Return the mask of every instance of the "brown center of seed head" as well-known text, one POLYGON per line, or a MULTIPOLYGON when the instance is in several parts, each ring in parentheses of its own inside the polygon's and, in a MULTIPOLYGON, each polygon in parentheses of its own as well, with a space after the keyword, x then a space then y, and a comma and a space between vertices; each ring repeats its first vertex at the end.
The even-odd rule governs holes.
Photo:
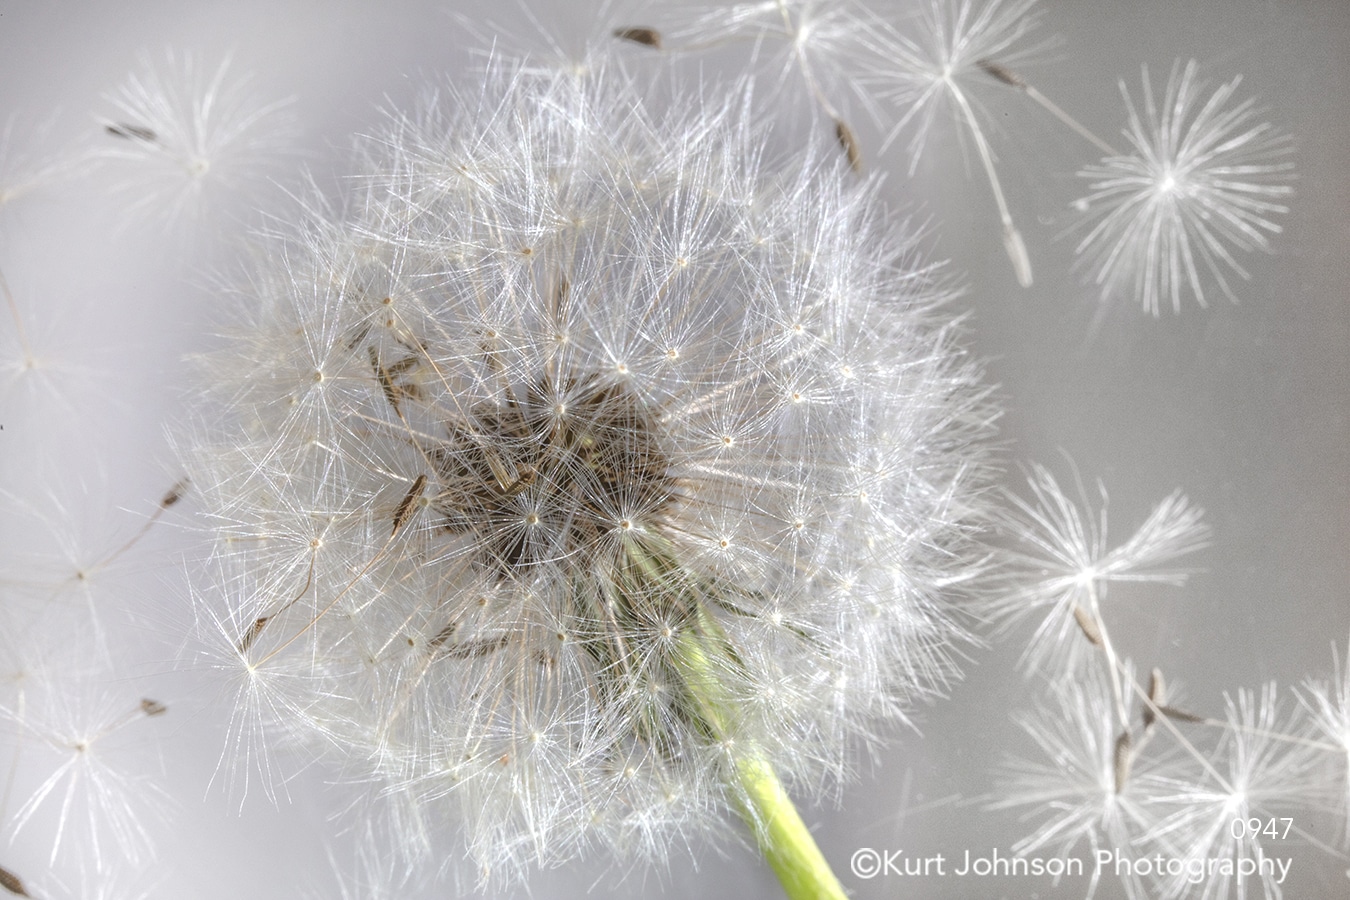
POLYGON ((632 389, 594 374, 558 378, 546 374, 520 388, 509 390, 503 403, 480 403, 461 418, 446 424, 447 440, 428 449, 437 482, 432 505, 446 531, 475 535, 480 563, 496 571, 500 578, 529 577, 530 568, 557 562, 580 571, 589 571, 614 532, 629 529, 636 522, 655 522, 674 497, 675 483, 668 454, 661 447, 653 414, 632 389))

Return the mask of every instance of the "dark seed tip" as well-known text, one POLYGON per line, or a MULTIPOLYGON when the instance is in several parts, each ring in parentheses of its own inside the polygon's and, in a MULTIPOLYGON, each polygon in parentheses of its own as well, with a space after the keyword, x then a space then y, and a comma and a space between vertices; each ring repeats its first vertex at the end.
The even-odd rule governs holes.
POLYGON ((662 42, 660 32, 648 27, 622 27, 614 30, 613 35, 617 38, 657 49, 662 49, 662 42))

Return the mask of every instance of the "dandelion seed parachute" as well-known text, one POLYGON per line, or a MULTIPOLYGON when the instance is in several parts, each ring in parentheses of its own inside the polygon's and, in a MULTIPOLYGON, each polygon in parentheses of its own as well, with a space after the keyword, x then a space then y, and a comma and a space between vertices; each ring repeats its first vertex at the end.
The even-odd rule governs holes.
POLYGON ((1260 121, 1254 98, 1231 104, 1241 80, 1240 76, 1208 92, 1205 82, 1197 79, 1198 65, 1194 61, 1173 67, 1160 103, 1155 99, 1146 68, 1143 75, 1144 108, 1142 117, 1123 81, 1120 87, 1127 109, 1129 154, 1110 156, 1078 173, 1090 182, 1091 192, 1075 205, 1088 214, 1087 232, 1075 248, 1081 264, 1105 300, 1120 296, 1134 299, 1156 317, 1164 300, 1179 314, 1182 296, 1189 293, 1202 308, 1207 303, 1205 289, 1209 281, 1234 303, 1238 298, 1229 283, 1229 273, 1248 279, 1237 253, 1271 249, 1270 236, 1283 230, 1276 219, 1289 210, 1283 201, 1292 195, 1292 140, 1270 123, 1260 121))
POLYGON ((263 245, 234 338, 204 363, 209 386, 188 467, 217 529, 214 580, 197 591, 221 661, 238 669, 258 707, 237 718, 323 745, 389 801, 396 843, 406 851, 435 844, 446 820, 457 820, 481 878, 508 878, 597 849, 659 862, 677 845, 721 825, 740 800, 734 775, 748 753, 808 790, 848 771, 850 744, 870 739, 951 673, 944 649, 956 632, 952 605, 976 570, 973 532, 984 519, 985 445, 995 414, 934 277, 826 142, 790 164, 768 165, 743 90, 722 103, 685 95, 659 115, 619 71, 555 75, 494 63, 480 92, 452 93, 365 143, 365 169, 344 212, 311 209, 294 231, 263 245))
POLYGON ((205 207, 243 196, 255 199, 270 183, 270 173, 289 156, 293 125, 286 109, 290 101, 258 102, 248 81, 233 74, 227 57, 212 73, 195 56, 168 54, 162 63, 143 55, 138 69, 109 99, 113 109, 112 117, 103 121, 99 158, 113 163, 119 187, 128 196, 127 213, 160 215, 170 224, 199 217, 205 207))

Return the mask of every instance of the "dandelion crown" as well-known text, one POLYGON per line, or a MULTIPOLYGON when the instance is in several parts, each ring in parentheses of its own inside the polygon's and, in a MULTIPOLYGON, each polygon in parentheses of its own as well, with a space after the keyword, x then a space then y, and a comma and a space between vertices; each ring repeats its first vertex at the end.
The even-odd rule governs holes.
POLYGON ((230 342, 205 362, 211 396, 190 455, 218 536, 200 603, 224 665, 236 672, 242 701, 233 736, 242 757, 278 733, 321 747, 377 787, 397 845, 414 855, 457 833, 481 877, 505 877, 595 850, 660 861, 672 846, 742 811, 764 844, 780 782, 806 790, 848 770, 851 746, 942 683, 956 599, 972 566, 992 411, 934 279, 833 147, 818 147, 786 166, 769 166, 739 102, 686 98, 657 115, 621 73, 544 74, 494 63, 480 92, 446 96, 364 144, 365 165, 342 214, 314 210, 264 251, 230 342))

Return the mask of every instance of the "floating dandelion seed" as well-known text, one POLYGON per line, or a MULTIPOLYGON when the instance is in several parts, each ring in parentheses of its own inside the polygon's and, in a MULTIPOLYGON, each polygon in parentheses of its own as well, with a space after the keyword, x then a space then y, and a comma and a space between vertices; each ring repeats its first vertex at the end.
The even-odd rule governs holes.
MULTIPOLYGON (((1175 753, 1140 757, 1130 754, 1129 731, 1121 732, 1115 712, 1113 690, 1106 678, 1111 677, 1097 667, 1087 667, 1081 676, 1061 680, 1051 691, 1050 702, 1015 718, 1039 751, 1035 758, 1015 756, 1004 767, 1002 788, 990 808, 1021 810, 1023 821, 1033 823, 1035 829, 1012 847, 1019 855, 1049 850, 1066 859, 1085 844, 1095 853, 1103 849, 1126 853, 1157 825, 1154 809, 1158 795, 1172 789, 1167 777, 1176 771, 1175 753)), ((1131 871, 1121 882, 1131 900, 1150 896, 1143 880, 1131 871)), ((1103 871, 1095 869, 1086 896, 1094 894, 1103 871)), ((1127 666, 1123 677, 1133 677, 1127 666)))
POLYGON ((182 217, 198 217, 206 200, 219 201, 231 196, 254 194, 267 185, 267 174, 287 158, 293 126, 285 110, 290 101, 263 103, 254 98, 247 80, 232 74, 228 57, 212 72, 205 71, 194 56, 169 54, 161 65, 143 57, 140 68, 110 99, 117 111, 103 123, 104 144, 100 157, 125 164, 117 168, 121 188, 130 196, 128 211, 163 216, 170 224, 182 217))
POLYGON ((250 317, 229 347, 205 362, 216 403, 192 453, 195 482, 218 526, 219 593, 202 588, 203 619, 225 666, 238 668, 256 707, 241 714, 236 740, 252 753, 254 728, 310 731, 426 826, 456 812, 481 878, 504 879, 596 849, 658 861, 686 837, 722 827, 728 809, 743 809, 781 878, 800 876, 804 849, 777 843, 784 788, 847 771, 850 743, 868 739, 949 673, 944 648, 954 633, 948 604, 975 572, 970 531, 982 517, 983 446, 994 416, 932 278, 826 143, 787 170, 764 169, 740 96, 718 107, 688 97, 659 119, 615 70, 578 77, 494 67, 481 94, 457 94, 417 118, 400 117, 370 149, 362 190, 344 220, 313 216, 255 279, 250 317))
MULTIPOLYGON (((910 129, 909 149, 912 175, 939 114, 946 110, 969 131, 992 192, 1002 226, 1005 249, 1021 287, 1033 284, 1031 261, 1020 231, 1015 225, 996 170, 994 154, 980 122, 983 112, 965 79, 973 75, 977 83, 987 79, 993 57, 1012 64, 1031 51, 1018 45, 1035 26, 1034 0, 975 0, 928 0, 917 13, 912 31, 890 30, 882 52, 872 54, 863 82, 874 88, 878 96, 896 106, 900 113, 891 131, 891 139, 910 129)), ((1002 66, 995 66, 996 71, 1012 72, 1002 66)))
POLYGON ((1121 87, 1128 115, 1129 154, 1110 156, 1080 172, 1093 191, 1075 204, 1093 222, 1075 249, 1092 282, 1101 288, 1102 299, 1117 297, 1134 299, 1155 316, 1166 301, 1179 313, 1183 294, 1190 293, 1201 306, 1206 306, 1206 282, 1210 279, 1233 302, 1238 301, 1225 273, 1249 278, 1234 252, 1270 251, 1269 235, 1282 231, 1275 217, 1288 211, 1283 201, 1292 194, 1291 138, 1260 119, 1254 98, 1230 105, 1242 78, 1235 78, 1206 95, 1207 84, 1197 79, 1198 65, 1194 61, 1174 67, 1159 105, 1144 68, 1142 117, 1123 81, 1121 87))
POLYGON ((1112 582, 1184 583, 1187 571, 1164 568, 1166 564, 1207 545, 1209 530, 1201 521, 1202 512, 1178 490, 1160 502, 1130 538, 1112 549, 1107 548, 1106 496, 1103 487, 1101 507, 1095 514, 1085 496, 1080 506, 1069 499, 1049 470, 1036 464, 1027 478, 1033 499, 1012 496, 1005 529, 1018 544, 1010 552, 1010 589, 999 596, 992 606, 994 616, 1010 625, 1042 609, 1047 614, 1029 643, 1023 661, 1031 667, 1054 671, 1064 671, 1066 661, 1079 657, 1084 646, 1106 647, 1100 607, 1112 582))
MULTIPOLYGON (((1281 706, 1274 683, 1268 683, 1258 692, 1243 689, 1227 699, 1226 725, 1212 763, 1206 763, 1201 771, 1175 779, 1170 789, 1160 795, 1164 811, 1149 837, 1171 856, 1187 862, 1187 869, 1159 880, 1157 895, 1168 898, 1200 897, 1206 900, 1256 893, 1245 881, 1260 885, 1263 896, 1281 897, 1275 866, 1269 865, 1273 847, 1290 836, 1265 830, 1266 824, 1296 811, 1304 813, 1324 807, 1324 782, 1315 774, 1325 752, 1313 739, 1308 718, 1281 706), (1190 867, 1213 860, 1230 860, 1231 866, 1214 870, 1197 886, 1186 876, 1190 867), (1235 870, 1239 865, 1251 867, 1245 878, 1235 870), (1262 827, 1248 827, 1253 818, 1261 819, 1262 827)), ((1288 819, 1296 834, 1307 834, 1296 818, 1288 819)))
POLYGON ((10 823, 14 834, 51 824, 51 865, 67 852, 85 854, 97 872, 117 863, 145 861, 153 851, 151 832, 145 820, 166 818, 165 799, 159 788, 127 767, 124 730, 139 720, 165 714, 167 707, 155 700, 144 700, 131 705, 100 691, 99 680, 108 678, 108 671, 81 672, 76 682, 67 675, 18 708, 0 707, 0 718, 15 727, 21 738, 33 745, 29 755, 47 757, 35 789, 14 814, 10 823))

